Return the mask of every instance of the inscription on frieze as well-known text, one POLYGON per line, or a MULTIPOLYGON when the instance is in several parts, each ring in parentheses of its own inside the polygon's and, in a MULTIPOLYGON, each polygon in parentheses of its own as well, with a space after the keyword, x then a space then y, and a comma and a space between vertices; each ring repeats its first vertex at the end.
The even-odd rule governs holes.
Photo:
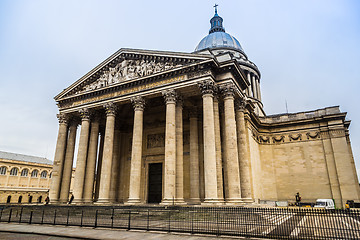
POLYGON ((165 145, 165 133, 160 133, 162 134, 151 134, 147 135, 147 146, 148 150, 150 148, 164 147, 165 145))

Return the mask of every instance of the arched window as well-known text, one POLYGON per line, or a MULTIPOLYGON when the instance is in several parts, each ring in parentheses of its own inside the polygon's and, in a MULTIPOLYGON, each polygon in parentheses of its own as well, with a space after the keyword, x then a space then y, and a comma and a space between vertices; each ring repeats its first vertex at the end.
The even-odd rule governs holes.
POLYGON ((28 169, 23 169, 21 172, 21 176, 26 177, 28 176, 28 169))
POLYGON ((38 170, 33 170, 31 174, 31 177, 37 177, 38 175, 38 170))
POLYGON ((18 203, 21 203, 22 201, 22 196, 19 196, 18 201, 18 203))
POLYGON ((3 166, 4 167, 0 167, 0 175, 6 175, 7 168, 3 166))
POLYGON ((28 203, 32 203, 32 200, 33 196, 29 195, 28 203))
POLYGON ((7 202, 5 203, 10 203, 11 201, 11 196, 10 194, 7 198, 7 202))
POLYGON ((47 176, 47 171, 43 170, 45 171, 42 171, 40 177, 42 178, 46 178, 47 176))
POLYGON ((52 178, 52 172, 50 172, 49 177, 50 178, 52 178))
POLYGON ((42 201, 42 196, 39 196, 38 199, 38 203, 41 203, 42 201))
POLYGON ((12 168, 10 171, 10 175, 13 176, 17 176, 18 174, 18 169, 16 168, 12 168))

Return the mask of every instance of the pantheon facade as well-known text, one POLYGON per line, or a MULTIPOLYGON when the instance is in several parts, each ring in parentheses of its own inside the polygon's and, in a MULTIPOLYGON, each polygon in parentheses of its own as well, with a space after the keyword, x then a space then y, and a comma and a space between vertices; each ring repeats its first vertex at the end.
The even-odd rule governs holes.
POLYGON ((264 200, 277 201, 294 201, 295 192, 300 192, 303 201, 314 201, 319 198, 332 198, 339 207, 350 199, 359 201, 360 191, 348 131, 350 121, 346 120, 346 113, 340 111, 339 107, 327 107, 319 110, 273 115, 266 115, 263 109, 260 87, 261 75, 256 65, 250 61, 236 38, 225 32, 222 19, 215 10, 209 34, 203 38, 193 53, 127 49, 119 50, 55 97, 59 110, 59 126, 50 194, 51 203, 65 203, 69 200, 72 165, 76 158, 76 168, 73 186, 74 203, 123 204, 196 204, 213 205, 254 203, 264 200), (75 157, 75 150, 76 143, 78 150, 75 157))

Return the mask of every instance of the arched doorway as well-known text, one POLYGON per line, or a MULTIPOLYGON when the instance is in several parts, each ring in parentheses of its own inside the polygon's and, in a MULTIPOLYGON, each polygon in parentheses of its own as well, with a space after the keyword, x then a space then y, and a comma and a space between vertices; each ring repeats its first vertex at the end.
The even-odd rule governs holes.
POLYGON ((32 203, 32 200, 33 196, 29 195, 29 198, 28 203, 32 203))

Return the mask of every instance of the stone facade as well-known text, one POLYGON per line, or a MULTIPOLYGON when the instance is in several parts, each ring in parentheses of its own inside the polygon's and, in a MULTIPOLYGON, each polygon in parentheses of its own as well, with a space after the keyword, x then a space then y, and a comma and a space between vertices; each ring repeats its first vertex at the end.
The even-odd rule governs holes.
POLYGON ((241 48, 216 47, 212 49, 199 49, 194 53, 187 53, 126 49, 121 49, 55 97, 59 110, 59 126, 50 197, 52 203, 63 203, 69 196, 69 187, 71 183, 71 169, 74 159, 76 128, 81 126, 74 182, 74 203, 113 203, 136 204, 156 203, 165 204, 197 204, 212 205, 253 203, 262 200, 282 200, 293 201, 296 192, 300 192, 305 201, 314 201, 318 198, 334 198, 339 206, 349 199, 359 200, 360 192, 348 134, 349 122, 336 106, 308 112, 267 116, 263 110, 260 88, 260 73, 256 65, 249 60, 241 48))

